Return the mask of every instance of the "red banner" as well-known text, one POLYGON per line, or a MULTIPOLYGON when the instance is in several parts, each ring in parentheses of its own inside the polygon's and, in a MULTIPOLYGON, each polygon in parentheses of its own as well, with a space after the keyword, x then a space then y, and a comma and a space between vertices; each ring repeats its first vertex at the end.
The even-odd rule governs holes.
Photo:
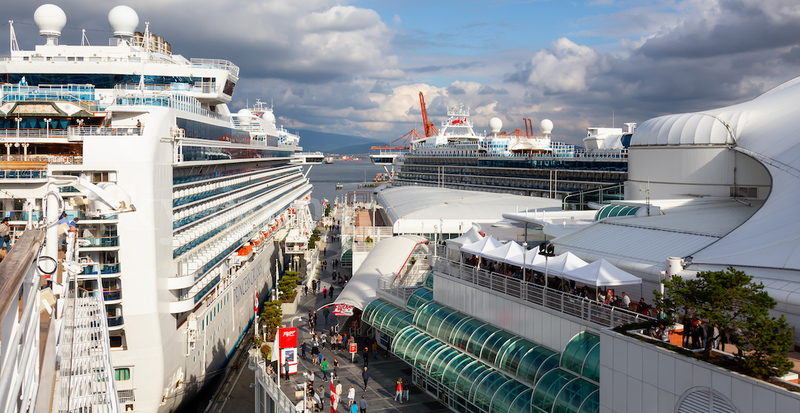
POLYGON ((291 327, 289 328, 279 328, 279 348, 297 348, 297 327, 291 327))
POLYGON ((349 349, 351 354, 352 353, 356 353, 357 351, 357 344, 353 343, 351 343, 349 349))
POLYGON ((345 304, 335 304, 333 314, 336 316, 351 316, 354 314, 353 311, 354 307, 353 305, 345 304))

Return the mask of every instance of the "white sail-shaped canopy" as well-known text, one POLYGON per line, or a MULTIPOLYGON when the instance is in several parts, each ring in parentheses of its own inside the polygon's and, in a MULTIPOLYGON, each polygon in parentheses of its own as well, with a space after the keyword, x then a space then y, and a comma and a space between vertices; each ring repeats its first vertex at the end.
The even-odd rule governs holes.
POLYGON ((611 287, 616 286, 642 284, 641 278, 635 276, 618 268, 604 259, 600 259, 590 264, 563 273, 564 278, 565 277, 587 285, 611 287))
POLYGON ((484 253, 500 247, 503 244, 492 236, 488 236, 477 242, 461 247, 461 251, 475 255, 483 255, 484 253))
POLYGON ((515 261, 522 261, 524 249, 517 242, 510 241, 495 249, 483 253, 484 258, 502 262, 505 263, 512 263, 515 261))
POLYGON ((587 262, 576 256, 570 252, 566 252, 566 253, 550 258, 548 262, 541 262, 531 266, 531 268, 544 273, 546 268, 548 276, 563 276, 568 272, 587 265, 587 262))

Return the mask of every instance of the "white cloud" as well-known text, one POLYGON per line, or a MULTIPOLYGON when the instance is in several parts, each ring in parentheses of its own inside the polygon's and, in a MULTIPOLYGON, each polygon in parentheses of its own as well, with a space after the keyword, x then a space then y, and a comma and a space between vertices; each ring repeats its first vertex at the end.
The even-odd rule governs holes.
POLYGON ((535 54, 530 63, 530 73, 527 79, 529 85, 540 88, 550 93, 579 92, 586 90, 586 76, 588 66, 596 64, 597 54, 591 47, 578 45, 566 38, 560 38, 550 44, 550 49, 544 49, 535 54))

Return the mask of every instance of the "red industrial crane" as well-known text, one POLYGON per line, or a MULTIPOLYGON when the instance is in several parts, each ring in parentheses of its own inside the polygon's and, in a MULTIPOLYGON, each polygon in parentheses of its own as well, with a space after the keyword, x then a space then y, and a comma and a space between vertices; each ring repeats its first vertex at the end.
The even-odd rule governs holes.
POLYGON ((438 135, 438 131, 435 127, 433 123, 429 123, 427 114, 426 105, 424 99, 423 92, 420 92, 419 95, 422 115, 425 134, 426 137, 430 137, 434 135, 438 135))
POLYGON ((411 131, 405 134, 391 142, 385 146, 375 146, 371 147, 371 150, 408 150, 411 144, 417 140, 426 138, 419 132, 415 129, 412 129, 411 131))

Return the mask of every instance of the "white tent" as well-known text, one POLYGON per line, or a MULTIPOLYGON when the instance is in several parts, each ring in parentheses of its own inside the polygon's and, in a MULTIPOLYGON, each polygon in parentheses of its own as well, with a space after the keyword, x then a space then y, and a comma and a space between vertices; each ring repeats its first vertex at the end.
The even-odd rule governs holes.
POLYGON ((472 244, 461 246, 461 251, 475 255, 481 255, 485 252, 487 252, 499 247, 503 244, 491 236, 487 236, 481 240, 472 244))
POLYGON ((581 259, 570 252, 565 253, 549 259, 547 263, 540 261, 535 265, 530 267, 537 270, 537 271, 544 272, 546 267, 548 276, 565 276, 568 272, 587 265, 587 262, 581 259))
POLYGON ((479 234, 479 227, 474 223, 469 230, 460 236, 456 238, 446 240, 448 259, 457 260, 459 256, 459 251, 462 246, 472 244, 480 241, 485 237, 479 234))
POLYGON ((592 263, 579 268, 568 271, 564 273, 564 277, 589 285, 610 287, 615 286, 641 284, 642 282, 641 278, 637 277, 618 268, 603 258, 592 263))
POLYGON ((523 258, 523 247, 514 241, 510 241, 505 244, 493 250, 484 252, 482 256, 485 258, 506 263, 513 263, 515 260, 520 262, 523 258))
POLYGON ((521 267, 523 267, 523 259, 526 261, 524 267, 527 269, 538 269, 539 265, 544 269, 545 261, 545 257, 538 254, 538 249, 534 248, 527 251, 514 258, 509 260, 508 263, 521 267))

